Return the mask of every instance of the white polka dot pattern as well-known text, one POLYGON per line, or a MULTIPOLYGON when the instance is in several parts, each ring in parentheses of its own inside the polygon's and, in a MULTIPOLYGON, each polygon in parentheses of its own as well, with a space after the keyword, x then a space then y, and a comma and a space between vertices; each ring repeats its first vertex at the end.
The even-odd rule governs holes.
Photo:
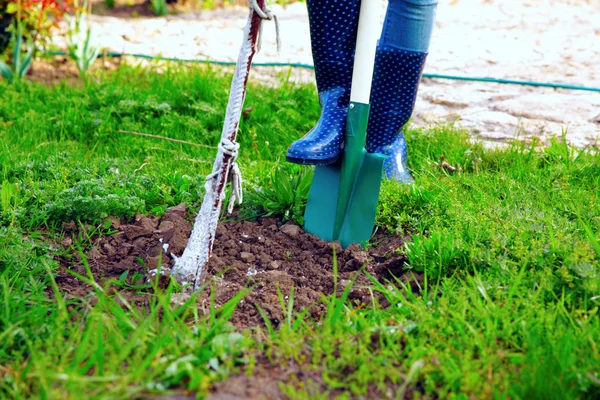
POLYGON ((389 46, 379 45, 377 50, 373 82, 371 93, 371 103, 367 139, 367 151, 373 153, 381 153, 389 156, 384 166, 387 177, 403 183, 409 183, 413 180, 407 168, 407 152, 406 145, 401 128, 409 120, 414 108, 419 83, 427 55, 426 53, 402 50, 389 46))
POLYGON ((350 95, 354 55, 360 6, 360 0, 307 0, 307 6, 309 15, 311 42, 316 78, 322 109, 322 115, 314 128, 301 139, 293 143, 288 150, 287 160, 295 163, 321 165, 334 163, 340 158, 350 95))

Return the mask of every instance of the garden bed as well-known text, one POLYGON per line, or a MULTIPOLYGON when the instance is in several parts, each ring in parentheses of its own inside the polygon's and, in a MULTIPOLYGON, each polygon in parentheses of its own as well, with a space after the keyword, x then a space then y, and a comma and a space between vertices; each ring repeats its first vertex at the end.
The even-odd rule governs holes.
POLYGON ((399 234, 396 240, 378 232, 366 252, 369 262, 360 270, 365 254, 356 248, 338 253, 338 264, 333 264, 332 249, 288 223, 269 218, 276 213, 300 222, 306 198, 298 188, 304 169, 282 161, 289 144, 309 130, 321 114, 313 87, 284 84, 272 88, 250 82, 247 101, 248 112, 240 125, 240 162, 247 195, 238 215, 222 217, 213 260, 205 272, 206 289, 183 306, 177 285, 165 287, 167 278, 147 282, 162 251, 165 272, 173 262, 169 253, 182 254, 213 160, 220 135, 231 81, 220 69, 166 64, 160 74, 124 63, 116 73, 99 72, 73 85, 1 84, 0 129, 4 151, 0 155, 2 173, 0 223, 0 398, 123 398, 182 399, 206 396, 210 399, 293 398, 600 398, 600 360, 596 344, 600 342, 600 248, 599 153, 573 148, 560 140, 535 149, 516 142, 502 150, 486 149, 463 131, 442 125, 430 130, 406 129, 410 168, 417 183, 409 186, 383 181, 377 217, 379 230, 399 234), (400 276, 403 261, 427 273, 426 283, 416 282, 410 270, 400 276), (247 288, 219 311, 212 312, 211 292, 218 307, 235 288, 247 288), (349 301, 338 294, 357 275, 349 301), (385 268, 412 286, 386 281, 385 268), (385 298, 371 301, 365 283, 385 298), (333 291, 334 265, 338 266, 337 291, 333 291), (288 309, 292 299, 289 284, 294 284, 294 309, 288 309), (235 302, 238 312, 230 317, 226 311, 235 302), (457 169, 453 172, 443 166, 442 159, 457 169), (265 312, 265 318, 256 314, 258 304, 265 312), (122 132, 148 133, 152 138, 122 132), (156 135, 180 141, 157 140, 156 135))
MULTIPOLYGON (((310 307, 309 316, 318 321, 326 309, 320 299, 333 293, 337 283, 337 292, 341 295, 345 286, 355 279, 349 298, 356 303, 370 303, 373 294, 367 287, 370 283, 367 275, 358 272, 362 269, 382 281, 404 274, 405 255, 396 252, 403 244, 404 238, 379 232, 373 239, 372 244, 364 250, 353 244, 343 251, 337 243, 331 244, 303 231, 300 227, 290 222, 282 224, 278 218, 263 218, 254 222, 233 220, 219 223, 213 253, 203 279, 207 287, 199 306, 208 315, 211 291, 217 307, 224 305, 246 287, 253 288, 239 304, 230 321, 238 328, 247 328, 263 324, 264 320, 257 308, 263 309, 272 326, 278 326, 285 317, 278 295, 278 289, 287 300, 293 293, 295 310, 299 312, 310 307), (337 262, 337 277, 333 264, 337 262)), ((123 222, 111 217, 111 235, 94 238, 85 256, 95 280, 99 283, 113 281, 126 288, 123 293, 131 300, 143 303, 146 297, 140 293, 139 286, 154 278, 158 267, 166 277, 174 263, 173 256, 180 256, 186 246, 192 227, 186 218, 187 208, 182 204, 169 210, 160 218, 137 215, 134 221, 123 222)), ((91 286, 69 274, 67 270, 72 269, 85 277, 86 273, 81 257, 62 256, 60 260, 63 267, 56 282, 64 291, 74 297, 85 297, 93 290, 91 286)), ((71 248, 77 237, 85 236, 86 227, 79 227, 73 222, 64 225, 67 235, 62 242, 63 247, 71 248)))

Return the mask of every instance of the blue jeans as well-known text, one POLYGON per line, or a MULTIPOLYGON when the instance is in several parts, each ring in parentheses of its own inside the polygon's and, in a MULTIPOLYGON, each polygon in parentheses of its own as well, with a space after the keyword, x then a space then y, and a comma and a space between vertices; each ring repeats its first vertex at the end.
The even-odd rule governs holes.
POLYGON ((380 44, 383 44, 405 50, 420 52, 428 52, 431 37, 435 20, 435 16, 438 0, 389 0, 388 7, 383 28, 380 44))

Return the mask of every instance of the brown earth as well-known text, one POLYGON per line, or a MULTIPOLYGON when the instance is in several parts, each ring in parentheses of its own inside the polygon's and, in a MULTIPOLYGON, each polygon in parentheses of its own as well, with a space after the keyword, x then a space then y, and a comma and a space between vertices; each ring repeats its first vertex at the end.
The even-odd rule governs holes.
MULTIPOLYGON (((83 78, 81 78, 74 61, 65 56, 49 56, 32 61, 32 65, 26 76, 27 80, 41 83, 47 85, 58 85, 64 83, 72 86, 85 84, 83 78)), ((105 57, 101 55, 99 58, 92 66, 88 72, 88 76, 94 79, 93 74, 98 71, 103 70, 115 71, 119 67, 123 59, 118 57, 105 57)))
MULTIPOLYGON (((395 251, 403 244, 403 238, 393 235, 378 233, 374 238, 371 246, 364 250, 355 244, 342 251, 337 243, 331 244, 305 232, 298 226, 289 222, 282 224, 277 218, 265 218, 254 222, 233 220, 220 223, 217 229, 213 255, 202 279, 207 286, 199 301, 199 307, 206 315, 209 311, 210 293, 214 291, 216 306, 223 305, 244 288, 252 288, 239 304, 231 320, 232 324, 241 329, 263 325, 264 321, 256 306, 264 311, 275 328, 284 318, 277 292, 278 287, 287 300, 293 287, 296 312, 310 307, 308 318, 319 319, 325 310, 321 295, 330 295, 334 292, 333 248, 336 248, 338 271, 338 295, 355 276, 357 278, 348 298, 357 303, 371 302, 370 282, 366 275, 359 272, 361 268, 382 281, 403 274, 405 257, 395 251)), ((172 255, 180 256, 185 248, 192 227, 186 218, 188 209, 182 204, 168 210, 161 218, 138 215, 131 221, 120 221, 111 217, 112 225, 110 234, 88 240, 86 257, 95 280, 105 287, 110 280, 118 280, 125 271, 129 271, 125 283, 132 285, 144 284, 155 276, 157 265, 161 261, 161 274, 167 275, 174 262, 172 255), (134 276, 138 278, 136 283, 131 281, 134 276)), ((63 291, 72 296, 82 298, 92 292, 93 288, 66 272, 70 270, 82 275, 87 274, 77 251, 71 251, 75 237, 86 237, 83 231, 92 231, 94 227, 79 227, 74 223, 64 224, 65 237, 61 244, 67 251, 58 258, 62 265, 57 281, 63 291)), ((131 287, 118 290, 142 306, 147 299, 139 288, 131 287)), ((168 282, 167 277, 161 277, 162 284, 168 282)), ((116 290, 119 286, 113 285, 111 290, 116 290)))
MULTIPOLYGON (((342 388, 333 388, 328 385, 319 371, 311 370, 293 362, 274 365, 262 360, 258 360, 257 366, 251 376, 240 373, 232 376, 225 381, 217 383, 211 388, 211 392, 207 395, 206 400, 241 400, 256 399, 281 400, 293 398, 304 398, 297 394, 295 388, 301 388, 311 398, 332 399, 347 398, 348 393, 342 388), (285 386, 291 393, 296 393, 295 397, 286 395, 280 385, 285 386)), ((404 388, 390 384, 384 389, 372 385, 364 396, 349 397, 353 399, 411 399, 418 398, 425 399, 432 398, 424 396, 425 390, 422 384, 418 383, 413 386, 404 388)), ((189 400, 185 398, 176 398, 166 397, 159 400, 189 400)))

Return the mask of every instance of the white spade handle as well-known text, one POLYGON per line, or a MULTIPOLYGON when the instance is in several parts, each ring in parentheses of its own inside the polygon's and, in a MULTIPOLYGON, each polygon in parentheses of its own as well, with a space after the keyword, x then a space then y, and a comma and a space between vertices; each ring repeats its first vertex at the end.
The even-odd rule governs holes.
POLYGON ((362 0, 361 3, 355 57, 350 101, 369 105, 371 87, 373 74, 377 42, 381 33, 380 19, 381 15, 382 4, 381 0, 362 0))

